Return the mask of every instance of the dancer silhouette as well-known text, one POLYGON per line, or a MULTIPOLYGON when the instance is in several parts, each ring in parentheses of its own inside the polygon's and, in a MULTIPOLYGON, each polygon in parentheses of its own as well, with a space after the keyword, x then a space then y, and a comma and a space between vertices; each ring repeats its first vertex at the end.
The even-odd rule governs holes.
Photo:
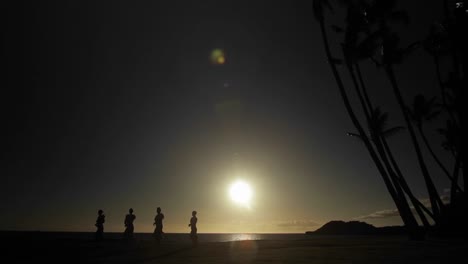
POLYGON ((95 225, 97 228, 96 235, 95 233, 95 238, 98 242, 99 241, 103 239, 104 225, 103 225, 105 221, 105 215, 103 214, 103 210, 99 210, 98 212, 98 216, 95 225))
POLYGON ((192 212, 192 216, 190 220, 190 224, 187 226, 191 227, 190 237, 192 241, 192 245, 195 246, 198 244, 197 227, 196 225, 198 220, 196 216, 197 212, 195 211, 194 211, 192 212))
POLYGON ((162 237, 163 231, 163 223, 164 215, 165 214, 161 213, 161 209, 159 206, 157 209, 157 214, 154 219, 154 223, 155 227, 154 234, 153 234, 155 238, 157 243, 159 244, 162 237))
POLYGON ((133 213, 133 209, 131 207, 129 210, 129 214, 126 215, 125 219, 124 224, 126 228, 124 232, 124 238, 127 239, 132 239, 133 237, 134 228, 133 221, 134 221, 136 217, 133 213))

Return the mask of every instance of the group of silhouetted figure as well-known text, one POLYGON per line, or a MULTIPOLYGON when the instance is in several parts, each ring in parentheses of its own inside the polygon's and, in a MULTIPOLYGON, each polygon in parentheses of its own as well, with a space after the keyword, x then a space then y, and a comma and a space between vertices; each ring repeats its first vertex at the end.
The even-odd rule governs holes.
MULTIPOLYGON (((156 242, 159 244, 162 238, 163 234, 163 223, 164 215, 161 211, 161 207, 158 207, 156 216, 155 216, 153 225, 156 227, 153 233, 153 238, 154 236, 156 242)), ((134 232, 134 227, 133 223, 136 217, 133 213, 133 209, 131 207, 128 214, 125 217, 124 223, 125 229, 124 233, 123 238, 127 240, 132 240, 134 232)), ((95 226, 97 227, 96 236, 96 240, 99 241, 103 239, 105 216, 103 210, 99 210, 98 215, 95 226)), ((196 211, 192 211, 192 216, 188 225, 191 229, 190 235, 193 245, 197 245, 198 241, 197 230, 197 222, 196 211)))

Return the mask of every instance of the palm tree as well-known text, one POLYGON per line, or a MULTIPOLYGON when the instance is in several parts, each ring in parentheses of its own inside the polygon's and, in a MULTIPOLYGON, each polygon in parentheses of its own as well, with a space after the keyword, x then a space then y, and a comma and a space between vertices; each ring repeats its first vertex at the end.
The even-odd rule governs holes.
POLYGON ((325 26, 325 9, 331 9, 330 3, 326 0, 313 0, 313 9, 314 15, 319 24, 325 51, 326 56, 336 82, 345 107, 352 122, 362 139, 369 153, 381 175, 387 188, 395 203, 409 232, 410 238, 419 239, 420 235, 418 231, 417 224, 412 223, 411 218, 406 216, 408 215, 408 211, 401 207, 401 200, 393 185, 393 184, 379 158, 357 117, 351 105, 343 83, 337 69, 336 65, 339 61, 332 56, 327 33, 325 26))
POLYGON ((329 43, 328 36, 325 26, 325 9, 331 9, 330 3, 326 0, 313 0, 313 9, 314 15, 319 24, 323 42, 326 56, 339 90, 342 99, 349 116, 353 124, 356 128, 361 136, 363 141, 367 148, 378 169, 381 173, 383 177, 387 187, 392 197, 396 198, 395 190, 394 190, 388 177, 378 157, 372 147, 368 138, 365 134, 362 126, 356 116, 350 102, 346 92, 342 81, 337 69, 336 64, 338 60, 332 56, 329 43))
MULTIPOLYGON (((358 79, 354 70, 359 63, 359 59, 365 58, 369 51, 369 47, 362 48, 363 44, 356 41, 362 22, 362 11, 351 4, 348 8, 348 14, 347 18, 348 24, 346 29, 345 40, 342 46, 345 59, 346 68, 350 74, 352 82, 362 108, 367 123, 371 132, 370 137, 379 155, 380 159, 385 167, 396 191, 397 196, 395 202, 396 203, 403 221, 407 224, 408 228, 417 229, 417 223, 407 201, 399 179, 391 165, 380 138, 381 136, 373 126, 378 125, 379 121, 374 118, 380 118, 372 112, 372 105, 366 91, 362 77, 358 79)), ((416 205, 417 210, 425 226, 428 228, 429 224, 424 215, 420 210, 418 205, 416 205)), ((405 190, 412 194, 408 187, 405 190)))
POLYGON ((459 147, 461 143, 461 138, 459 134, 460 130, 454 122, 450 118, 446 123, 446 127, 438 130, 439 134, 443 136, 444 138, 442 145, 443 148, 451 153, 455 159, 455 163, 451 188, 451 204, 457 196, 457 190, 460 193, 466 193, 466 185, 463 192, 458 185, 459 171, 462 166, 462 158, 459 151, 459 147))
MULTIPOLYGON (((452 2, 449 6, 449 1, 443 0, 444 14, 444 18, 442 23, 437 23, 432 26, 428 37, 425 42, 426 51, 433 57, 442 97, 442 101, 444 108, 450 119, 446 131, 453 135, 465 135, 465 125, 464 110, 465 94, 463 91, 468 85, 467 81, 468 71, 468 40, 466 36, 468 25, 467 21, 468 1, 458 1, 456 4, 452 2), (448 70, 448 81, 444 82, 442 78, 442 74, 440 60, 442 56, 448 57, 452 63, 448 70)), ((468 187, 468 177, 464 172, 466 161, 466 148, 465 144, 461 144, 461 140, 456 140, 457 142, 452 151, 455 161, 454 169, 452 173, 453 177, 451 189, 451 210, 453 210, 453 202, 456 197, 465 197, 464 201, 465 207, 460 210, 464 211, 468 211, 468 197, 465 193, 468 187), (458 180, 460 171, 463 179, 463 193, 458 185, 458 180)))
POLYGON ((412 143, 417 156, 417 159, 425 181, 428 192, 431 205, 432 209, 437 221, 441 210, 444 206, 430 175, 424 160, 421 149, 417 140, 415 132, 413 128, 406 110, 407 108, 400 90, 393 68, 395 62, 394 58, 399 59, 400 55, 395 55, 396 49, 396 44, 393 37, 391 37, 385 41, 383 46, 384 54, 384 65, 387 76, 388 77, 399 105, 411 138, 412 143))
POLYGON ((426 165, 415 133, 406 110, 407 109, 393 69, 394 65, 400 63, 408 52, 415 47, 412 45, 405 49, 398 48, 399 40, 397 35, 391 31, 387 24, 388 21, 395 19, 407 20, 406 13, 399 11, 395 11, 396 0, 375 0, 372 4, 366 11, 369 23, 375 25, 382 34, 382 40, 380 59, 379 65, 383 66, 392 88, 408 129, 414 150, 415 150, 419 166, 423 175, 434 215, 437 221, 440 211, 444 206, 430 175, 426 165))
POLYGON ((440 57, 449 53, 449 42, 448 35, 447 31, 443 25, 439 23, 435 23, 430 26, 429 34, 423 43, 424 48, 427 53, 432 57, 439 86, 442 100, 443 106, 452 119, 455 120, 453 114, 451 110, 448 106, 446 95, 445 86, 442 76, 440 64, 440 57))
MULTIPOLYGON (((448 170, 443 164, 437 156, 433 150, 426 136, 423 128, 423 124, 430 121, 434 120, 440 113, 440 111, 436 111, 436 98, 434 97, 427 101, 421 93, 415 96, 413 102, 412 109, 408 109, 408 112, 413 122, 414 122, 423 141, 429 151, 431 155, 439 166, 450 180, 451 182, 455 180, 454 179, 448 170)), ((460 187, 459 187, 457 182, 455 181, 454 186, 461 191, 460 187)))
MULTIPOLYGON (((456 159, 460 156, 460 167, 462 174, 464 184, 462 189, 466 192, 468 188, 468 175, 464 173, 465 163, 466 165, 465 148, 465 144, 462 144, 462 135, 465 135, 464 122, 465 119, 464 114, 464 89, 466 89, 466 81, 467 77, 464 78, 465 80, 459 78, 455 72, 450 72, 448 79, 445 83, 447 99, 447 103, 449 111, 454 113, 454 117, 448 120, 445 133, 440 133, 445 136, 445 138, 449 144, 446 147, 450 146, 450 150, 455 158, 456 159)), ((468 207, 468 195, 465 195, 465 202, 468 207)))
MULTIPOLYGON (((362 126, 355 111, 349 101, 348 96, 336 66, 342 62, 331 55, 327 33, 325 29, 325 22, 324 11, 331 6, 326 0, 315 0, 313 3, 315 16, 319 23, 325 48, 325 52, 345 106, 352 121, 358 132, 356 135, 362 139, 381 175, 391 196, 395 203, 406 226, 412 226, 410 213, 407 209, 405 195, 408 195, 416 210, 420 208, 435 221, 437 226, 451 226, 452 216, 446 209, 430 175, 415 131, 417 129, 429 151, 434 153, 425 136, 422 125, 415 124, 416 129, 413 125, 394 71, 395 65, 401 63, 407 54, 420 44, 416 43, 404 48, 400 48, 398 34, 392 33, 388 21, 401 21, 407 24, 409 20, 406 13, 395 9, 396 0, 338 0, 347 6, 346 30, 336 26, 331 26, 335 31, 346 33, 342 45, 345 65, 351 77, 351 83, 357 96, 366 121, 372 132, 368 135, 363 132, 362 126), (380 67, 384 68, 397 102, 404 118, 417 159, 418 164, 421 170, 431 203, 432 212, 411 195, 411 191, 402 174, 386 140, 386 133, 371 126, 378 123, 379 116, 372 104, 358 63, 364 59, 371 59, 380 67)), ((460 21, 466 18, 465 12, 458 11, 453 23, 448 23, 448 40, 454 63, 454 70, 450 74, 449 82, 443 82, 438 57, 442 51, 443 38, 435 39, 434 59, 440 87, 445 108, 451 117, 450 126, 440 132, 446 135, 448 140, 446 145, 455 156, 455 166, 452 176, 445 168, 444 172, 452 179, 452 197, 455 197, 455 190, 464 195, 457 183, 460 170, 466 191, 468 180, 464 170, 465 159, 463 154, 465 149, 460 140, 464 126, 463 110, 464 96, 463 90, 466 86, 466 75, 461 76, 461 70, 466 72, 468 65, 462 61, 457 60, 455 55, 466 56, 466 45, 460 45, 463 41, 460 37, 466 32, 466 28, 462 26, 460 21)), ((465 195, 465 204, 468 206, 468 196, 465 195)), ((437 163, 441 162, 433 155, 437 163)), ((420 217, 425 215, 419 212, 420 217)))
MULTIPOLYGON (((468 28, 468 20, 466 15, 468 11, 468 3, 466 0, 457 2, 456 6, 452 6, 451 10, 448 5, 448 1, 444 0, 445 10, 445 23, 447 30, 452 62, 451 79, 457 80, 458 84, 457 101, 464 103, 466 98, 464 90, 468 87, 468 38, 465 36, 468 28), (450 11, 454 12, 451 15, 450 11)), ((468 188, 468 176, 464 173, 464 169, 466 166, 466 144, 457 145, 459 155, 461 160, 461 173, 462 171, 464 185, 463 185, 465 192, 468 188)), ((458 125, 459 135, 466 135, 466 128, 463 108, 456 107, 455 112, 459 122, 458 125)), ((465 205, 468 210, 468 195, 465 195, 465 205)))
MULTIPOLYGON (((372 31, 368 20, 367 9, 371 9, 372 6, 363 1, 346 1, 345 5, 347 6, 346 25, 344 41, 342 45, 346 66, 350 74, 353 85, 357 94, 371 133, 370 137, 376 148, 381 160, 385 166, 399 196, 399 200, 403 210, 408 213, 402 214, 402 218, 407 218, 410 223, 415 223, 414 217, 411 213, 404 194, 402 188, 408 193, 425 227, 429 227, 429 224, 419 207, 420 202, 413 196, 394 159, 382 134, 381 125, 386 120, 381 120, 382 117, 386 118, 386 114, 380 115, 380 109, 374 109, 370 100, 360 71, 359 64, 361 60, 370 58, 380 46, 379 40, 385 32, 381 30, 372 31), (362 32, 368 36, 361 41, 359 37, 362 32), (393 168, 398 169, 398 174, 397 176, 393 168)), ((402 20, 407 24, 407 17, 404 13, 397 11, 386 13, 386 17, 393 20, 402 20)), ((379 8, 374 7, 374 10, 386 10, 382 7, 376 6, 379 8)), ((335 27, 336 32, 343 32, 342 29, 335 27)), ((376 3, 381 4, 382 2, 376 3)))
MULTIPOLYGON (((379 107, 373 109, 370 121, 368 125, 370 137, 379 150, 380 153, 384 160, 389 159, 391 164, 385 162, 387 169, 392 177, 394 184, 401 193, 400 198, 406 200, 403 190, 410 199, 421 221, 426 229, 430 228, 430 224, 424 214, 423 209, 429 216, 433 217, 433 215, 412 193, 394 157, 386 140, 386 138, 394 135, 405 128, 400 126, 389 128, 387 128, 388 117, 388 113, 382 113, 379 107)), ((358 138, 362 138, 358 135, 353 133, 348 133, 348 135, 357 137, 358 138)))

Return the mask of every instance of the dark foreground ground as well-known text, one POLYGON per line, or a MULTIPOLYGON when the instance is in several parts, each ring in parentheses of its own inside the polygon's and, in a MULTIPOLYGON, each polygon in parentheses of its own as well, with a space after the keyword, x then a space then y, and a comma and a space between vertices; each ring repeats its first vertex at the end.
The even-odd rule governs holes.
POLYGON ((451 241, 447 240, 429 240, 421 242, 408 241, 405 237, 397 236, 378 237, 374 236, 316 236, 309 239, 291 241, 281 240, 270 240, 200 243, 197 247, 193 247, 188 243, 162 243, 158 245, 149 240, 137 240, 129 243, 116 239, 97 242, 88 239, 33 237, 24 235, 2 235, 2 263, 204 263, 311 263, 457 263, 468 263, 468 242, 464 240, 451 241))

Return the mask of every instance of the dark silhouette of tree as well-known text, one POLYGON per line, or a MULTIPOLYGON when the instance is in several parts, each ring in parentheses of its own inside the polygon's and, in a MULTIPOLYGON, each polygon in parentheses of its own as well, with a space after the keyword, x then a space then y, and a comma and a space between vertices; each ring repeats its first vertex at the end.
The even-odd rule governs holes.
MULTIPOLYGON (((454 102, 453 107, 459 122, 455 127, 459 132, 458 135, 466 135, 466 120, 464 117, 463 104, 466 100, 465 91, 468 86, 468 37, 466 33, 468 28, 468 0, 457 1, 452 17, 450 14, 447 14, 445 23, 447 24, 451 50, 452 51, 451 56, 453 63, 451 78, 453 85, 451 88, 454 96, 454 102)), ((465 212, 468 211, 468 195, 465 194, 468 187, 468 177, 464 170, 466 163, 466 144, 458 144, 456 147, 458 157, 461 161, 460 169, 463 175, 463 183, 465 212)), ((468 218, 466 214, 464 218, 468 218)))
POLYGON ((459 134, 459 129, 454 122, 449 119, 446 122, 446 127, 438 129, 439 134, 443 137, 442 147, 451 153, 455 160, 455 165, 454 165, 452 181, 451 188, 451 202, 455 202, 454 199, 458 198, 457 191, 461 194, 465 192, 461 190, 458 185, 459 178, 459 174, 461 167, 462 160, 458 150, 457 146, 461 145, 461 138, 459 134))
POLYGON ((447 100, 447 95, 446 86, 444 83, 442 75, 440 61, 441 57, 446 55, 450 53, 448 34, 445 27, 439 23, 433 23, 430 28, 429 33, 427 37, 423 42, 424 49, 433 59, 436 74, 440 90, 442 101, 442 105, 445 110, 449 115, 453 122, 455 121, 455 117, 452 110, 449 106, 447 100))
MULTIPOLYGON (((396 23, 409 24, 409 18, 407 13, 396 8, 396 0, 336 0, 340 5, 346 8, 345 26, 332 25, 331 29, 342 37, 341 46, 343 59, 332 55, 325 17, 326 10, 333 10, 328 0, 314 0, 313 5, 314 15, 319 24, 326 56, 346 110, 358 133, 348 133, 362 140, 377 168, 398 210, 411 238, 420 238, 419 228, 412 209, 417 213, 426 230, 430 230, 430 224, 426 216, 430 216, 440 230, 455 222, 461 208, 468 209, 468 200, 464 198, 464 206, 452 207, 454 197, 465 197, 464 192, 467 185, 466 176, 463 172, 464 159, 461 138, 463 127, 463 102, 466 79, 461 74, 466 68, 466 60, 460 60, 454 57, 466 58, 466 46, 466 39, 460 37, 467 26, 460 26, 466 22, 468 16, 465 8, 461 11, 455 9, 455 16, 449 17, 449 12, 445 14, 447 22, 443 25, 435 23, 426 39, 422 41, 417 41, 405 47, 401 47, 399 36, 390 26, 396 23), (401 170, 387 141, 387 137, 403 129, 403 127, 386 128, 388 113, 383 113, 372 102, 360 65, 364 61, 371 61, 385 72, 405 123, 429 197, 430 209, 422 204, 413 194, 401 170), (394 69, 414 50, 423 46, 433 58, 442 97, 442 108, 436 108, 436 98, 427 101, 421 94, 416 97, 411 109, 407 106, 394 69), (446 127, 438 132, 445 137, 444 148, 451 152, 455 161, 453 172, 450 172, 435 153, 425 133, 424 123, 435 119, 441 111, 446 112, 449 118, 446 127), (451 182, 451 203, 449 212, 440 196, 427 166, 419 140, 421 139, 434 160, 451 182), (338 70, 339 66, 344 66, 350 77, 350 85, 358 100, 359 107, 354 106, 349 99, 351 91, 347 90, 338 70), (448 81, 444 81, 440 61, 440 57, 448 54, 452 55, 454 69, 449 75, 448 81), (463 175, 464 189, 458 185, 459 175, 463 175), (360 117, 365 120, 369 133, 365 133, 360 117), (407 198, 413 204, 410 208, 407 198), (465 42, 465 46, 459 44, 465 42)), ((446 0, 443 7, 450 10, 446 0)))
POLYGON ((431 177, 425 161, 413 127, 406 109, 407 107, 400 89, 394 70, 394 65, 401 63, 405 54, 410 48, 403 49, 399 47, 399 37, 388 29, 385 20, 380 20, 380 27, 383 32, 387 32, 383 35, 382 42, 382 54, 380 63, 384 68, 399 106, 409 133, 414 150, 416 154, 418 163, 424 178, 435 220, 437 222, 444 205, 436 188, 431 177))
MULTIPOLYGON (((392 175, 392 181, 399 194, 399 199, 403 201, 404 206, 409 206, 406 202, 405 194, 407 195, 412 203, 414 208, 425 228, 429 228, 430 224, 424 214, 425 211, 429 216, 433 217, 433 215, 413 194, 406 181, 395 159, 387 142, 387 138, 396 134, 405 128, 401 126, 387 128, 388 117, 388 113, 381 113, 380 108, 376 108, 372 111, 368 126, 370 137, 376 146, 377 144, 380 155, 389 160, 385 163, 390 175, 392 175)), ((413 216, 409 207, 405 211, 407 215, 401 217, 409 217, 413 216)), ((361 139, 361 137, 354 133, 348 133, 348 135, 361 139)))
MULTIPOLYGON (((429 151, 431 155, 442 170, 452 183, 453 179, 454 180, 447 168, 445 167, 435 153, 430 144, 424 132, 423 125, 425 122, 429 122, 435 119, 441 112, 436 110, 436 98, 434 97, 429 100, 425 99, 424 95, 420 94, 415 97, 411 109, 408 109, 408 112, 413 122, 414 122, 423 141, 429 151)), ((457 189, 461 191, 456 181, 455 184, 457 189)))
MULTIPOLYGON (((400 213, 411 238, 416 239, 420 239, 420 234, 417 223, 407 205, 406 199, 403 199, 399 184, 394 185, 395 181, 393 182, 379 157, 377 152, 372 145, 369 138, 366 134, 351 105, 343 83, 337 69, 337 64, 341 64, 341 61, 333 57, 331 53, 327 32, 325 26, 325 9, 331 9, 329 2, 325 0, 314 0, 313 5, 314 15, 319 23, 326 56, 339 90, 342 100, 354 126, 358 130, 358 134, 363 141, 383 180, 400 213)), ((387 167, 388 169, 388 162, 386 162, 387 167)))
MULTIPOLYGON (((381 31, 371 32, 365 9, 372 7, 363 1, 356 3, 352 1, 345 3, 347 7, 346 25, 344 41, 342 45, 343 52, 347 68, 367 122, 369 127, 370 137, 392 181, 398 196, 395 202, 401 208, 400 213, 403 220, 410 229, 417 230, 417 223, 412 213, 403 191, 407 192, 412 199, 415 199, 407 185, 401 173, 396 175, 395 170, 389 160, 389 156, 383 144, 384 139, 381 128, 382 124, 382 117, 386 118, 386 114, 381 116, 379 108, 373 109, 362 75, 359 69, 359 62, 365 59, 369 59, 373 55, 380 45, 378 40, 382 34, 381 31), (362 39, 358 36, 363 33, 368 34, 367 38, 362 39)), ((419 207, 419 201, 414 201, 415 207, 424 225, 427 227, 429 224, 419 207)), ((395 14, 391 14, 393 19, 403 19, 407 23, 406 15, 394 11, 395 14)))

